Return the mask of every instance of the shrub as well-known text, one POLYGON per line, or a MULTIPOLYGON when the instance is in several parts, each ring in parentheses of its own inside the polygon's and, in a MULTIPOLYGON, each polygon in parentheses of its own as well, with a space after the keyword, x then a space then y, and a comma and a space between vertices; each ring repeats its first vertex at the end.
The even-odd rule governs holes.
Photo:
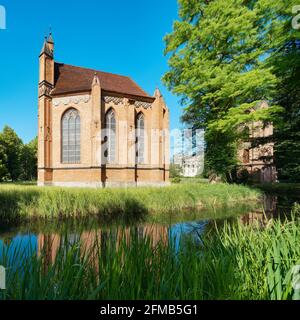
POLYGON ((177 184, 181 183, 181 178, 180 177, 176 177, 172 179, 171 182, 175 184, 177 184))

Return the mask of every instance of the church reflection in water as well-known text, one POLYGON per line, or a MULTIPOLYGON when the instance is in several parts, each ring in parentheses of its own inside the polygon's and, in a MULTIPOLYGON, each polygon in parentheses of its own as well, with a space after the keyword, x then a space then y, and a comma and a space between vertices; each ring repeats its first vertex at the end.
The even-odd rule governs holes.
MULTIPOLYGON (((45 268, 53 263, 60 249, 68 248, 71 245, 80 243, 80 251, 82 255, 88 255, 91 260, 94 258, 98 257, 98 252, 104 252, 109 246, 119 250, 123 244, 130 245, 130 242, 134 240, 141 240, 146 238, 151 244, 154 249, 158 243, 168 246, 170 228, 164 225, 150 224, 146 224, 142 226, 128 227, 121 227, 109 229, 101 229, 85 231, 80 234, 70 234, 63 236, 58 233, 48 234, 43 234, 41 233, 37 235, 37 250, 38 256, 43 256, 45 268)), ((91 263, 95 263, 92 260, 91 263)))

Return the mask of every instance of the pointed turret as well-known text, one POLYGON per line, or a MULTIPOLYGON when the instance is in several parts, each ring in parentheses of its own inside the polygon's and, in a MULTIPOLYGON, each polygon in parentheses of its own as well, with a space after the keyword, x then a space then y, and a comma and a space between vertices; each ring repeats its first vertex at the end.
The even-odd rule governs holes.
POLYGON ((51 92, 54 87, 54 65, 53 46, 52 39, 49 43, 49 38, 45 37, 42 49, 39 58, 39 91, 38 114, 38 129, 39 127, 38 136, 38 180, 40 185, 44 185, 52 181, 52 120, 52 99, 51 92))
POLYGON ((40 53, 40 57, 41 56, 44 54, 48 55, 51 58, 53 58, 53 49, 52 51, 47 40, 47 37, 45 37, 45 38, 42 49, 40 53))
POLYGON ((155 91, 153 96, 156 98, 161 98, 162 97, 162 93, 160 91, 158 87, 156 87, 155 91))
POLYGON ((165 103, 164 98, 161 92, 157 86, 154 93, 154 96, 159 103, 161 105, 165 108, 167 108, 165 103))
POLYGON ((92 84, 92 88, 95 86, 100 86, 100 81, 98 76, 96 72, 95 71, 93 80, 92 84))
POLYGON ((54 44, 54 41, 51 28, 50 29, 50 30, 48 38, 48 43, 54 44))
POLYGON ((164 175, 164 181, 168 181, 168 175, 166 171, 168 168, 168 164, 169 150, 168 152, 169 144, 169 114, 162 94, 158 87, 156 87, 154 94, 155 101, 152 105, 152 111, 151 120, 153 132, 151 139, 155 148, 154 152, 151 153, 151 164, 154 166, 158 166, 163 169, 164 175), (153 133, 158 132, 155 134, 153 133))
POLYGON ((50 27, 49 35, 47 41, 48 46, 53 56, 54 50, 54 41, 51 29, 50 27))
MULTIPOLYGON (((53 43, 49 43, 48 41, 48 37, 45 37, 45 38, 41 52, 39 56, 40 64, 40 78, 39 82, 41 87, 45 82, 52 88, 54 84, 54 62, 53 47, 53 43)), ((42 90, 43 95, 45 90, 42 90)), ((47 90, 47 93, 49 93, 49 90, 47 90)))

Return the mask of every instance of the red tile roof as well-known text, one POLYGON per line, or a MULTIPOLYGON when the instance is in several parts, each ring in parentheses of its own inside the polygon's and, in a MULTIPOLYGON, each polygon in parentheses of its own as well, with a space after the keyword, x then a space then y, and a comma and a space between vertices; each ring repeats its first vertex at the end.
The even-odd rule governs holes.
POLYGON ((55 63, 55 85, 52 91, 51 95, 58 95, 68 93, 72 93, 84 91, 90 91, 92 83, 95 73, 98 75, 100 82, 101 89, 105 91, 128 95, 131 96, 135 96, 147 98, 154 98, 150 96, 143 90, 129 77, 85 68, 78 67, 60 63, 55 63))

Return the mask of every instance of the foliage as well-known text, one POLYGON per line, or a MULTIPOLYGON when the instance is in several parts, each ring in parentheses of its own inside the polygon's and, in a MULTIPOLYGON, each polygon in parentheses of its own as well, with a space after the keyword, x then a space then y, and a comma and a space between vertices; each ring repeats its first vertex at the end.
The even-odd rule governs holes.
POLYGON ((38 161, 37 156, 37 152, 38 142, 37 137, 31 141, 27 144, 23 145, 21 155, 21 165, 22 171, 20 177, 21 180, 25 181, 29 181, 36 180, 37 178, 37 163, 38 161))
POLYGON ((37 176, 37 138, 36 138, 27 144, 23 144, 22 140, 21 140, 13 129, 7 126, 6 125, 1 133, 0 131, 0 181, 36 180, 37 176))
POLYGON ((271 122, 277 120, 282 108, 274 97, 281 80, 274 71, 274 64, 268 62, 291 34, 300 32, 291 29, 292 5, 297 3, 293 0, 256 0, 252 1, 236 0, 215 0, 211 1, 201 0, 179 0, 179 14, 180 20, 174 23, 173 32, 165 37, 166 47, 165 53, 169 55, 169 62, 170 70, 164 75, 164 81, 172 91, 182 97, 182 103, 185 107, 182 119, 196 127, 205 128, 207 145, 206 164, 208 168, 223 176, 231 177, 229 173, 238 163, 236 153, 240 141, 245 139, 244 127, 248 124, 255 121, 271 122), (264 100, 269 101, 269 108, 256 108, 264 100))
POLYGON ((171 163, 170 166, 170 178, 174 178, 179 177, 182 175, 182 169, 179 165, 171 163))
POLYGON ((263 192, 268 193, 279 195, 289 195, 289 197, 293 196, 294 194, 297 198, 298 197, 300 196, 300 183, 266 183, 264 184, 260 184, 255 186, 263 191, 263 192))
POLYGON ((176 178, 172 178, 171 181, 173 183, 177 184, 181 183, 181 178, 179 177, 174 177, 176 178))
POLYGON ((5 152, 4 146, 0 144, 0 182, 4 180, 7 176, 8 172, 7 171, 6 165, 7 161, 7 156, 5 152))
POLYGON ((281 80, 275 98, 284 108, 284 110, 277 122, 274 133, 275 143, 275 157, 279 180, 283 181, 300 182, 300 111, 300 76, 300 41, 298 40, 290 39, 274 57, 272 61, 276 67, 275 72, 281 80))
POLYGON ((22 141, 17 135, 14 130, 7 126, 5 126, 3 130, 0 134, 0 144, 5 151, 6 156, 6 160, 5 165, 7 169, 9 177, 12 181, 17 181, 21 173, 21 168, 20 163, 22 148, 22 141))
POLYGON ((295 215, 300 216, 300 204, 298 203, 294 203, 292 210, 292 212, 295 216, 297 216, 295 215))
POLYGON ((208 177, 210 177, 216 173, 223 181, 227 180, 233 182, 233 178, 230 178, 232 172, 235 168, 238 161, 237 156, 237 145, 235 141, 233 136, 227 135, 225 136, 219 132, 213 132, 207 131, 206 137, 207 143, 207 148, 205 158, 205 171, 208 177))

